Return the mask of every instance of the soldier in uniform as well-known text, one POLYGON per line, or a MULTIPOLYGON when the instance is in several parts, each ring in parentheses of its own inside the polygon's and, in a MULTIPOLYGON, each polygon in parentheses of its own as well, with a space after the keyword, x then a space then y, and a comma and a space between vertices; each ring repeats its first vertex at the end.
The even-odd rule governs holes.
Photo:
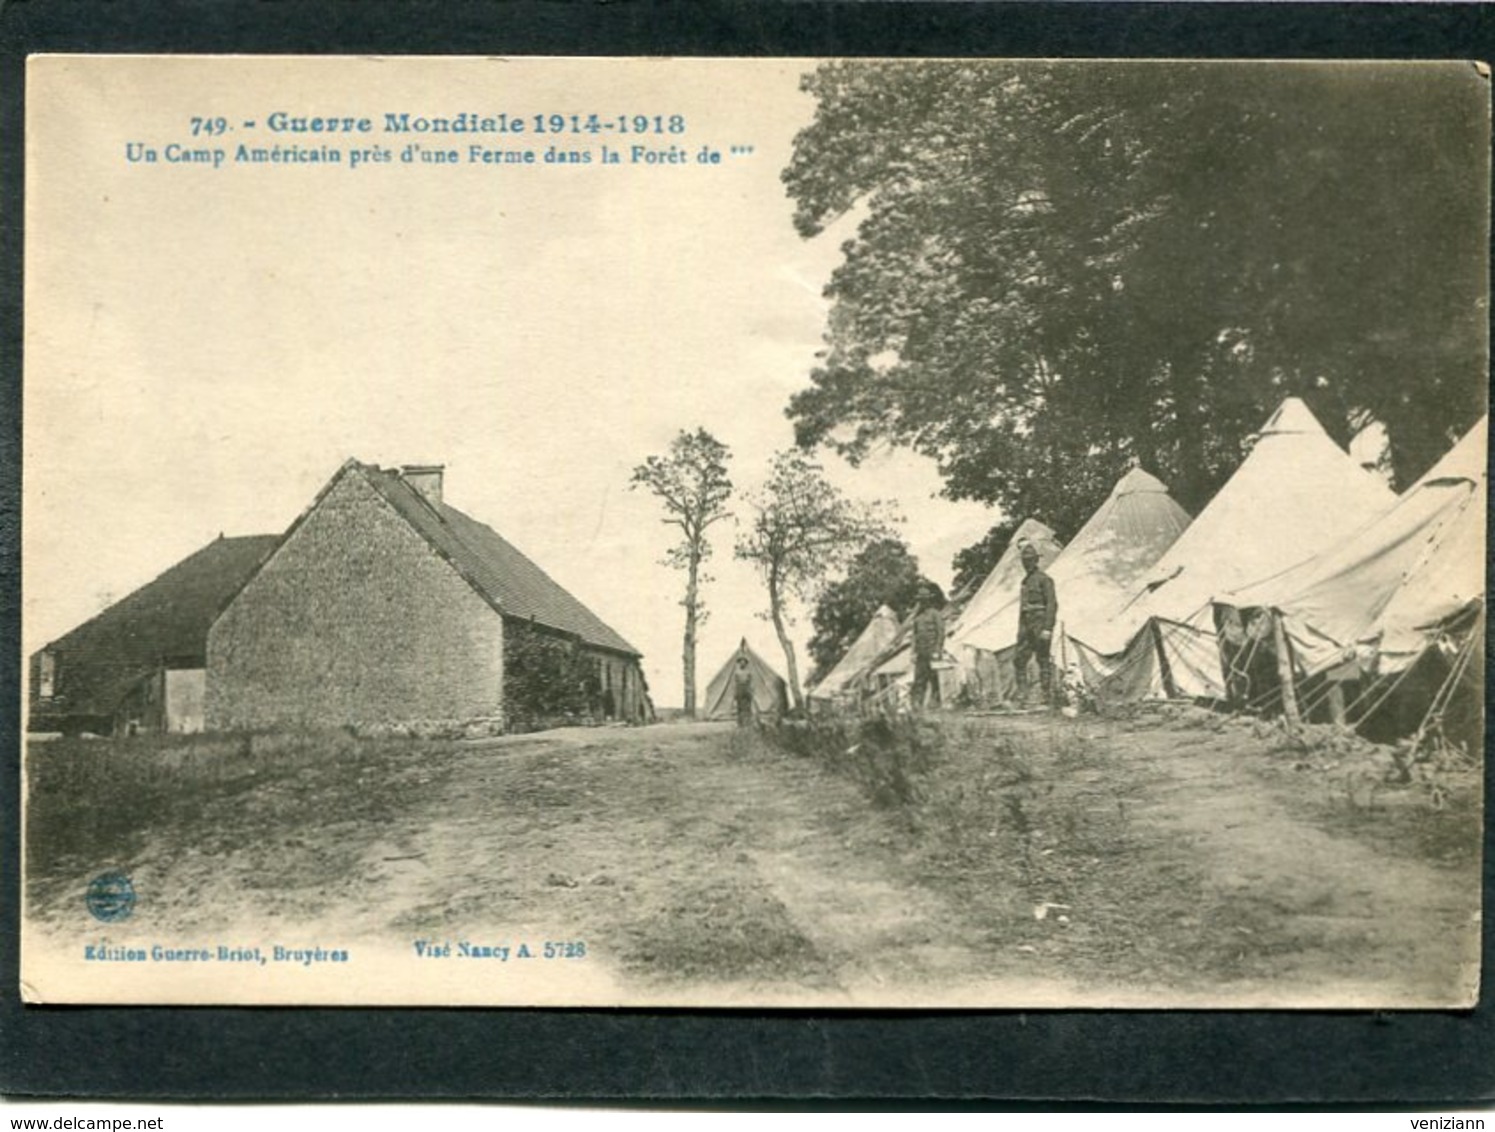
POLYGON ((748 727, 754 722, 755 706, 753 688, 753 679, 748 658, 745 654, 739 653, 733 670, 732 679, 737 727, 748 727))
POLYGON ((1039 551, 1031 544, 1025 544, 1019 553, 1026 573, 1020 588, 1018 634, 1013 660, 1018 702, 1026 702, 1028 683, 1028 664, 1031 657, 1037 659, 1044 704, 1053 706, 1053 668, 1051 652, 1053 630, 1056 622, 1058 603, 1053 581, 1039 566, 1039 551))
POLYGON ((941 594, 932 584, 926 584, 920 591, 917 608, 912 621, 911 632, 914 667, 910 700, 913 710, 918 711, 924 708, 927 697, 935 708, 941 707, 941 695, 939 681, 934 665, 943 655, 945 632, 944 620, 939 608, 941 594))

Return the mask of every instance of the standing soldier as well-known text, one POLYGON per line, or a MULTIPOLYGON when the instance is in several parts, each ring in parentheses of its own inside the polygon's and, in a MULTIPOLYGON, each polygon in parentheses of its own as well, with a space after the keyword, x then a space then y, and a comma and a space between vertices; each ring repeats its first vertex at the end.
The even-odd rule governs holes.
POLYGON ((1028 683, 1028 663, 1031 656, 1037 659, 1045 706, 1053 706, 1053 668, 1051 654, 1052 633, 1056 621, 1058 605, 1053 581, 1039 566, 1039 551, 1030 542, 1022 547, 1020 554, 1025 573, 1020 590, 1018 636, 1013 658, 1017 697, 1020 703, 1026 702, 1028 683))
POLYGON ((752 674, 747 655, 740 652, 737 658, 732 678, 737 727, 747 727, 753 722, 755 709, 752 674))
POLYGON ((926 693, 935 708, 941 707, 941 695, 938 677, 933 665, 942 657, 945 634, 944 621, 939 609, 941 595, 933 584, 926 584, 921 588, 911 630, 914 665, 910 702, 913 710, 920 711, 925 707, 926 693))

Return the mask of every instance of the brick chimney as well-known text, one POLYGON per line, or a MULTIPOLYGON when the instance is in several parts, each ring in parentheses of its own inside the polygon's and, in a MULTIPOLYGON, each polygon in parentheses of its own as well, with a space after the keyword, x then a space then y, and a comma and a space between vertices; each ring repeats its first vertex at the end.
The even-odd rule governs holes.
POLYGON ((399 476, 435 507, 442 503, 443 495, 443 481, 444 465, 409 465, 401 467, 399 476))

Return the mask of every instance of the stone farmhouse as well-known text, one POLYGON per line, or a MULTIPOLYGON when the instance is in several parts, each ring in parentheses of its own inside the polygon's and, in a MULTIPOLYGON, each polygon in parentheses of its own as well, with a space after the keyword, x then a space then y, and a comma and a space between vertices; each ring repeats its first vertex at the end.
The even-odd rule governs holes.
POLYGON ((279 541, 274 534, 216 539, 147 584, 30 656, 28 730, 125 734, 139 730, 193 732, 204 729, 207 633, 214 619, 279 541))
POLYGON ((541 726, 573 718, 643 722, 653 717, 637 650, 495 531, 444 502, 442 466, 384 469, 349 459, 284 535, 217 541, 32 658, 32 729, 247 730, 338 727, 495 733, 516 725, 541 726), (520 703, 537 688, 567 709, 544 716, 520 703), (555 672, 524 669, 560 655, 566 663, 555 672), (87 708, 87 719, 66 719, 66 711, 87 708))

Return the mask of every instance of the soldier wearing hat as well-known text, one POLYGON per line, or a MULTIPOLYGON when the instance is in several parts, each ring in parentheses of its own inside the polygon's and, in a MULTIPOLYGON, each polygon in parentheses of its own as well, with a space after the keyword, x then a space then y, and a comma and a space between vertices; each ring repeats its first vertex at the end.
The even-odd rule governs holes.
POLYGON ((1036 547, 1029 542, 1021 547, 1020 556, 1026 573, 1020 588, 1018 635, 1013 658, 1017 697, 1021 703, 1027 698, 1029 658, 1037 658, 1041 686, 1045 704, 1051 705, 1053 693, 1052 635, 1057 615, 1058 603, 1053 581, 1039 566, 1040 555, 1036 547))
POLYGON ((922 710, 927 697, 935 708, 941 706, 941 695, 938 677, 933 665, 943 656, 945 627, 940 608, 942 597, 938 588, 930 582, 920 588, 916 611, 912 620, 911 633, 914 664, 910 702, 914 710, 922 710))
POLYGON ((755 706, 753 687, 753 677, 748 658, 744 652, 739 652, 733 669, 732 680, 737 727, 748 727, 754 722, 755 706))

